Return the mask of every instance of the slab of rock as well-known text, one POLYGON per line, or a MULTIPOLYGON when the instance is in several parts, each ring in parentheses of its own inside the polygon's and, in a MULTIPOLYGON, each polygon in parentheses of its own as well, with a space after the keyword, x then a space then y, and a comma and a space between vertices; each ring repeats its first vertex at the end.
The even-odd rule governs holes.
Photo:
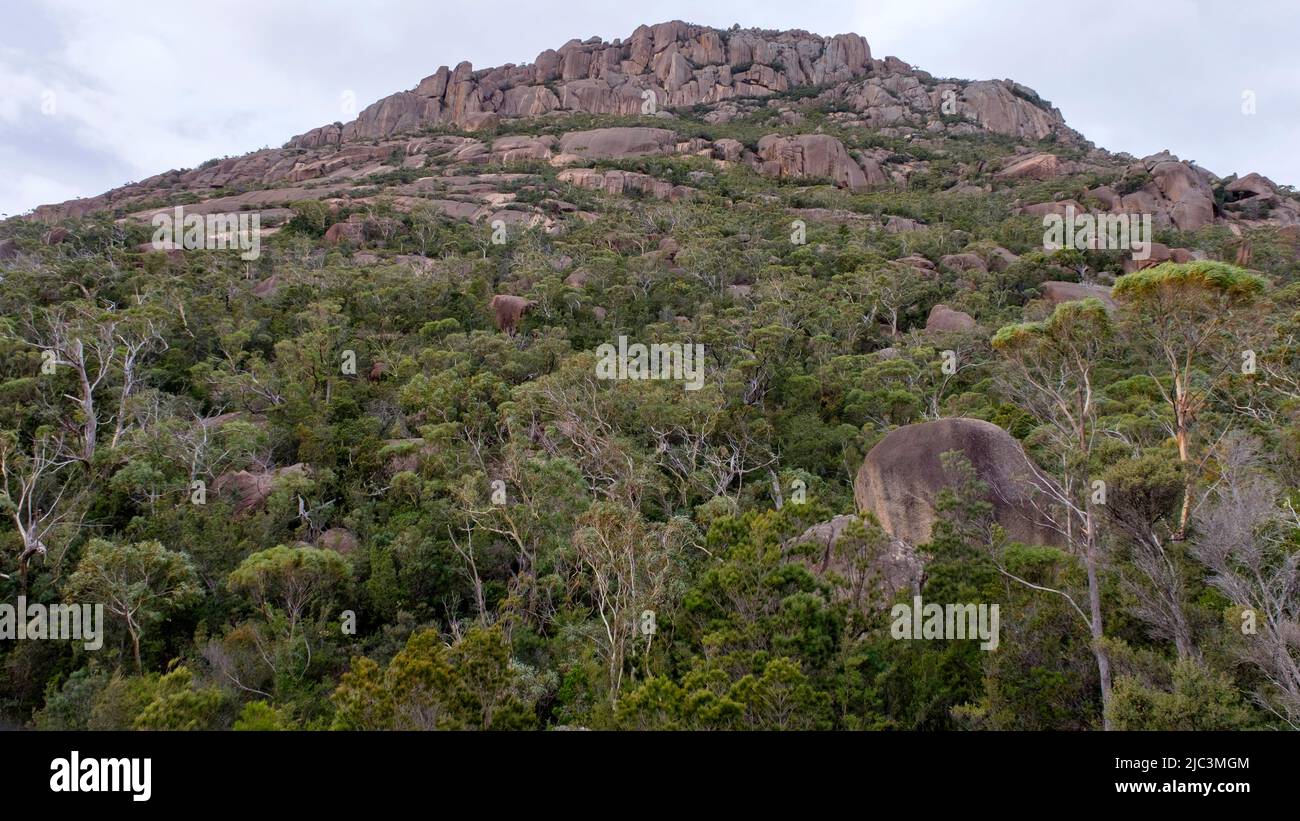
POLYGON ((1051 215, 1066 216, 1068 208, 1076 215, 1087 214, 1089 210, 1073 199, 1027 205, 1016 209, 1014 213, 1040 217, 1051 215))
POLYGON ((551 136, 536 137, 525 135, 500 137, 493 142, 491 152, 495 156, 503 163, 531 160, 547 160, 551 158, 556 139, 551 136))
POLYGON ((894 261, 914 268, 928 269, 932 271, 936 268, 935 263, 924 257, 919 255, 913 254, 894 261))
POLYGON ((558 180, 580 188, 618 195, 635 192, 645 194, 656 199, 676 202, 691 198, 699 194, 697 189, 673 184, 642 173, 617 170, 599 170, 587 168, 574 168, 560 172, 557 176, 558 180))
POLYGON ((920 230, 925 227, 925 224, 917 220, 894 215, 890 215, 884 225, 884 231, 891 234, 904 233, 920 230))
POLYGON ((1000 171, 995 174, 996 177, 1003 178, 1044 180, 1055 178, 1063 173, 1062 164, 1057 156, 1049 153, 1041 153, 1022 157, 1014 158, 1000 171))
POLYGON ((670 153, 676 142, 676 133, 666 129, 635 127, 617 127, 565 133, 560 139, 559 148, 561 154, 577 156, 586 159, 616 159, 657 154, 670 153))
POLYGON ((914 547, 929 541, 936 518, 935 505, 941 491, 951 486, 952 479, 942 465, 941 455, 950 451, 959 451, 968 459, 979 479, 988 485, 987 500, 992 504, 994 518, 1014 540, 1030 544, 1061 545, 1061 535, 1049 527, 1038 512, 1035 503, 1045 503, 1042 480, 1035 477, 1023 448, 1011 435, 996 425, 976 419, 950 418, 901 427, 889 434, 868 453, 854 481, 855 501, 860 512, 873 512, 889 534, 914 547))
POLYGON ((1054 305, 1091 298, 1097 298, 1110 310, 1114 310, 1117 306, 1111 295, 1111 288, 1105 286, 1061 281, 1044 281, 1041 286, 1043 299, 1054 305))

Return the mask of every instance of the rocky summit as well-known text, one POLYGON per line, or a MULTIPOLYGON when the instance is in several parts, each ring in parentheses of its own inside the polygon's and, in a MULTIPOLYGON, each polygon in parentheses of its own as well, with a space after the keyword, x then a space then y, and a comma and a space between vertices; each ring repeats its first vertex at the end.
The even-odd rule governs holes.
POLYGON ((873 51, 867 36, 700 26, 677 21, 641 26, 623 40, 572 40, 516 66, 429 65, 407 88, 271 148, 162 173, 89 198, 40 206, 0 227, 0 596, 37 603, 106 602, 102 649, 0 640, 0 724, 47 729, 290 729, 925 730, 1279 729, 1300 727, 1300 578, 1295 557, 1300 473, 1300 202, 1292 185, 1248 169, 1206 169, 1167 150, 1142 158, 1090 143, 1040 94, 1012 80, 945 78, 873 51))
MULTIPOLYGON (((391 190, 395 196, 432 198, 451 217, 479 219, 490 213, 457 206, 460 191, 453 184, 446 199, 431 196, 444 186, 414 180, 446 176, 446 166, 465 168, 538 160, 558 167, 652 155, 700 156, 745 165, 761 175, 794 180, 829 180, 852 191, 905 189, 932 172, 938 157, 919 158, 881 144, 897 140, 919 149, 953 140, 991 139, 1007 148, 1002 156, 973 158, 947 170, 950 194, 974 194, 1013 186, 1018 181, 1084 180, 1104 174, 1117 182, 1080 188, 1076 196, 1027 196, 1014 203, 1018 213, 1040 216, 1074 205, 1079 212, 1152 213, 1160 226, 1192 231, 1216 223, 1238 227, 1255 222, 1300 225, 1300 205, 1260 174, 1222 179, 1167 152, 1142 159, 1097 149, 1066 125, 1060 112, 1031 89, 1010 80, 965 81, 937 78, 894 57, 874 58, 868 41, 857 33, 823 37, 802 31, 720 30, 674 21, 638 27, 626 40, 575 40, 540 54, 531 63, 476 70, 467 62, 442 67, 412 87, 370 104, 350 123, 333 122, 292 138, 281 148, 211 161, 196 169, 170 171, 93 197, 35 208, 32 218, 50 223, 105 211, 147 220, 157 199, 186 198, 192 212, 276 207, 295 199, 353 198, 372 189, 366 178, 394 170, 430 172, 391 190), (601 118, 656 120, 659 126, 563 131, 563 123, 601 118), (729 124, 749 124, 771 122, 775 132, 748 143, 721 135, 729 124), (844 142, 842 133, 872 134, 876 139, 844 142), (807 128, 809 112, 824 114, 824 121, 807 128), (541 125, 555 135, 528 135, 541 125)), ((572 174, 566 181, 584 188, 644 192, 662 200, 690 194, 661 180, 572 174)), ((481 194, 501 181, 473 177, 481 194)))

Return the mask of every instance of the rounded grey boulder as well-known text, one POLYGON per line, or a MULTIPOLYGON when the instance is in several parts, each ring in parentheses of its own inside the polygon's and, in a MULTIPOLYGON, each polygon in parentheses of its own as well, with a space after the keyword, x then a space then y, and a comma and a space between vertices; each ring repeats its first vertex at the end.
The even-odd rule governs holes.
POLYGON ((1047 496, 1039 491, 1046 479, 1033 479, 1031 466, 1021 445, 1003 429, 980 419, 950 418, 901 427, 889 434, 869 452, 854 481, 855 500, 859 511, 872 511, 889 534, 913 546, 928 543, 936 517, 935 504, 941 491, 951 486, 953 480, 943 465, 941 455, 952 450, 965 454, 979 479, 988 485, 987 500, 993 504, 995 520, 1006 529, 1012 539, 1031 544, 1061 544, 1060 534, 1050 528, 1039 507, 1047 505, 1047 496))

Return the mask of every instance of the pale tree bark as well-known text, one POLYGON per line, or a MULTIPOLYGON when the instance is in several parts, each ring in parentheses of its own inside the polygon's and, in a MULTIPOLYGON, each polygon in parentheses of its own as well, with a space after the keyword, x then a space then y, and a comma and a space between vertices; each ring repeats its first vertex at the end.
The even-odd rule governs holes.
MULTIPOLYGON (((20 450, 16 436, 0 436, 0 488, 11 508, 9 517, 21 541, 21 548, 16 560, 20 594, 26 595, 31 562, 48 554, 51 535, 61 526, 76 526, 76 514, 72 503, 73 481, 58 475, 78 459, 65 450, 62 436, 38 434, 27 451, 20 450)), ((10 578, 8 574, 0 573, 0 577, 10 578)))
POLYGON ((1255 691, 1255 702, 1294 729, 1300 729, 1300 554, 1294 550, 1292 534, 1300 528, 1300 515, 1285 498, 1276 483, 1263 471, 1266 463, 1258 443, 1243 436, 1232 436, 1223 443, 1218 454, 1223 478, 1213 494, 1196 514, 1197 535, 1192 543, 1192 553, 1210 569, 1209 583, 1242 609, 1241 640, 1236 646, 1240 656, 1257 670, 1264 684, 1255 691))

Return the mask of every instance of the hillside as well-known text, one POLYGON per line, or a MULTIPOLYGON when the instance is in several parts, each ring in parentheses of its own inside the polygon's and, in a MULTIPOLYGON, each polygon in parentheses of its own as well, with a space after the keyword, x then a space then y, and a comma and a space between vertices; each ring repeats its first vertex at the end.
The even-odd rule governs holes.
POLYGON ((676 21, 638 28, 625 41, 573 40, 521 66, 440 68, 411 87, 272 148, 176 170, 0 223, 0 502, 0 600, 106 603, 104 645, 22 641, 0 643, 0 721, 48 729, 1277 729, 1300 726, 1300 518, 1300 196, 1255 173, 1220 177, 1167 151, 1140 158, 1095 147, 1036 92, 1014 81, 937 78, 894 57, 876 58, 863 36, 709 28, 676 21), (979 612, 960 637, 928 623, 921 602, 979 612), (1076 246, 1078 217, 1097 239, 1122 227, 1125 245, 1076 246), (1048 241, 1053 220, 1071 228, 1065 248, 1048 241))

